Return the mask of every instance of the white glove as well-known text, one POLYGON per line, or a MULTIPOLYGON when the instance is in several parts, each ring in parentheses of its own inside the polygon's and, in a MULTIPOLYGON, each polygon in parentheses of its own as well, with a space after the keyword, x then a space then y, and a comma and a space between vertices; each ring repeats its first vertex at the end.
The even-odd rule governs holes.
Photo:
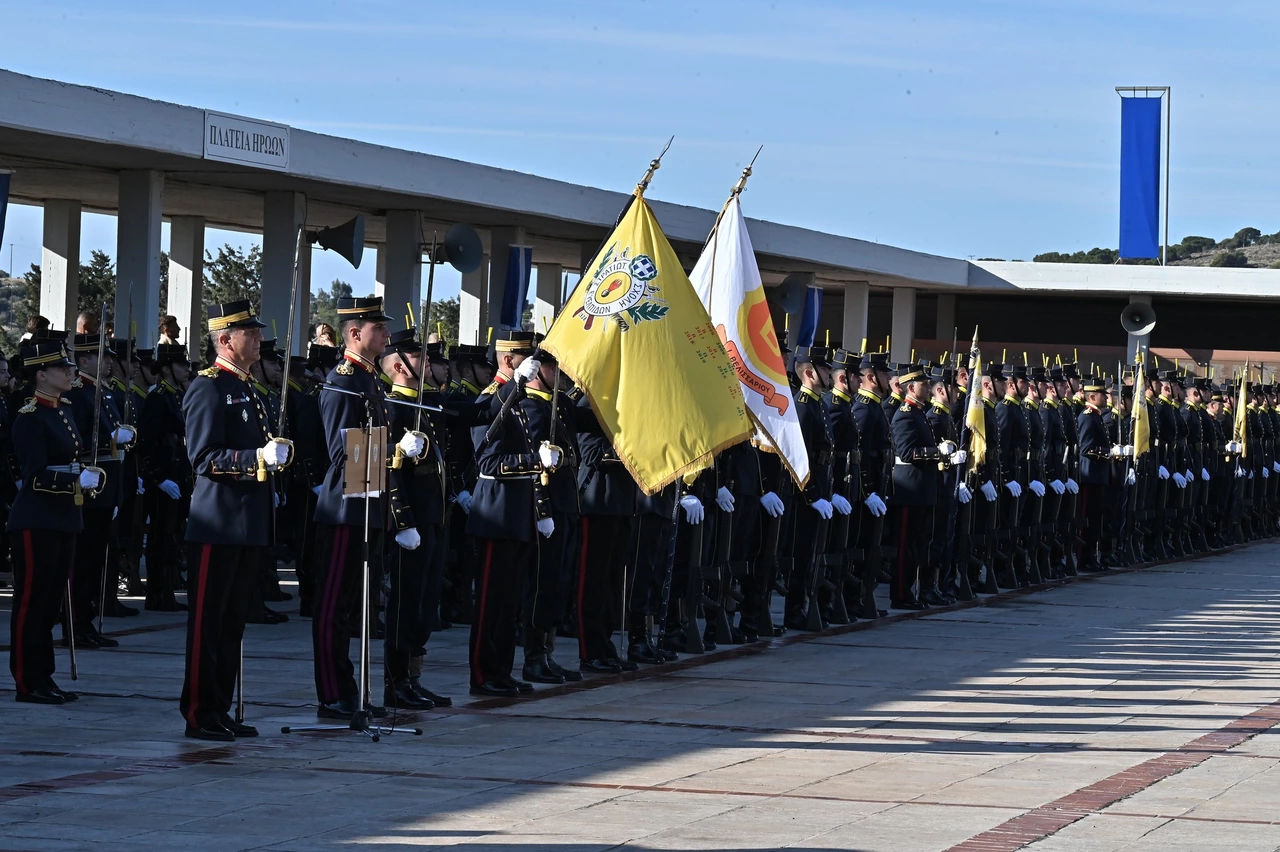
POLYGON ((781 517, 785 510, 784 502, 773 492, 769 492, 761 496, 760 501, 761 506, 771 517, 776 518, 781 517))
POLYGON ((989 480, 983 484, 980 489, 983 495, 988 502, 995 502, 997 498, 997 493, 994 485, 992 481, 989 480))
POLYGON ((322 489, 322 485, 318 485, 311 488, 312 493, 319 497, 322 489))
POLYGON ((561 460, 561 450, 552 446, 548 443, 544 442, 539 448, 538 455, 543 468, 550 470, 555 469, 559 464, 561 460))
POLYGON ((852 511, 852 507, 848 500, 840 494, 834 494, 830 501, 836 512, 838 512, 842 515, 846 516, 850 515, 852 511))
POLYGON ((957 451, 957 445, 953 442, 949 440, 945 440, 939 444, 937 448, 943 456, 949 456, 957 451))
POLYGON ((1065 485, 1061 480, 1055 479, 1050 482, 1050 488, 1058 495, 1063 495, 1066 489, 1065 485))
POLYGON ((136 495, 143 495, 145 492, 145 485, 143 480, 139 477, 137 480, 137 484, 136 495))
POLYGON ((1241 452, 1242 448, 1242 443, 1235 441, 1229 441, 1225 446, 1225 451, 1230 454, 1237 454, 1241 452))
POLYGON ((1132 457, 1134 454, 1134 446, 1130 444, 1123 446, 1123 455, 1126 457, 1132 457))
POLYGON ((1184 473, 1184 481, 1190 482, 1194 480, 1194 476, 1191 469, 1187 469, 1184 473))
POLYGON ((691 495, 687 495, 680 500, 680 506, 684 510, 686 522, 692 525, 696 525, 702 522, 704 515, 704 509, 702 503, 696 496, 691 495))
POLYGON ((395 541, 403 549, 412 551, 418 548, 421 543, 421 538, 416 528, 411 527, 400 531, 395 536, 395 541))
POLYGON ((1273 470, 1276 472, 1280 472, 1280 461, 1273 461, 1273 470))
POLYGON ((111 434, 112 439, 119 444, 123 444, 128 443, 133 440, 135 435, 134 430, 126 426, 118 426, 111 434))
POLYGON ((262 454, 263 460, 268 467, 279 467, 287 461, 289 453, 289 449, 287 444, 273 440, 268 442, 262 449, 262 454))
POLYGON ((881 497, 874 492, 864 500, 865 504, 872 513, 874 517, 883 517, 887 512, 887 506, 881 497))
POLYGON ((1264 479, 1269 478, 1270 472, 1271 471, 1265 466, 1261 468, 1261 472, 1264 479))
POLYGON ((1243 478, 1246 476, 1246 472, 1242 467, 1236 466, 1234 474, 1236 478, 1243 478))
POLYGON ((958 450, 950 454, 949 461, 952 466, 959 466, 963 464, 967 461, 967 452, 964 450, 958 450))
POLYGON ((16 490, 21 490, 23 486, 23 480, 20 479, 16 481, 16 490))
POLYGON ((958 486, 957 495, 958 502, 961 504, 966 504, 970 502, 972 498, 972 493, 965 483, 960 482, 958 486))
POLYGON ((1034 480, 1029 483, 1028 489, 1037 497, 1043 497, 1045 494, 1045 486, 1041 482, 1034 480))
POLYGON ((402 437, 397 444, 397 446, 404 456, 410 459, 416 459, 421 455, 425 448, 426 443, 425 438, 421 433, 410 430, 406 430, 402 437))
POLYGON ((536 526, 538 533, 545 538, 550 538, 554 532, 555 527, 553 518, 544 518, 537 521, 536 526))
POLYGON ((1168 480, 1170 476, 1169 472, 1165 466, 1160 465, 1158 469, 1158 478, 1162 480, 1168 480))
POLYGON ((820 498, 809 505, 825 520, 829 520, 833 514, 833 507, 831 503, 824 499, 820 498))
POLYGON ((1137 480, 1136 477, 1136 469, 1130 468, 1127 475, 1126 480, 1126 485, 1135 485, 1137 480))
POLYGON ((715 500, 718 506, 722 511, 729 512, 734 512, 735 499, 731 492, 725 487, 722 486, 718 488, 715 500))
POLYGON ((100 485, 102 477, 99 472, 83 469, 79 475, 79 483, 82 489, 89 490, 95 489, 100 485))
POLYGON ((273 492, 273 508, 279 508, 281 504, 281 498, 279 492, 273 492))
POLYGON ((1255 473, 1251 469, 1248 473, 1248 477, 1247 478, 1252 481, 1255 477, 1255 473))
POLYGON ((113 507, 112 518, 113 521, 118 517, 119 507, 113 507))
POLYGON ((1072 494, 1078 494, 1079 490, 1079 485, 1074 479, 1070 478, 1065 483, 1066 490, 1072 494))
POLYGON ((1021 497, 1022 491, 1021 485, 1016 481, 1009 481, 1005 486, 1014 498, 1021 497))
POLYGON ((1201 477, 1202 481, 1210 481, 1210 475, 1206 468, 1201 468, 1201 477))
POLYGON ((179 486, 174 482, 170 480, 165 480, 158 485, 159 490, 171 499, 176 500, 180 499, 181 495, 179 486))
POLYGON ((457 494, 454 500, 464 512, 464 513, 469 514, 472 502, 472 496, 470 492, 465 489, 457 494))
POLYGON ((287 505, 288 494, 284 492, 279 492, 279 501, 278 506, 283 507, 287 505))
MULTIPOLYGON (((1186 488, 1187 481, 1183 474, 1178 472, 1172 474, 1173 483, 1180 489, 1186 488)), ((1264 468, 1264 476, 1266 472, 1264 468)))
POLYGON ((515 369, 515 377, 523 381, 527 382, 537 375, 541 365, 536 359, 531 357, 526 359, 515 369))

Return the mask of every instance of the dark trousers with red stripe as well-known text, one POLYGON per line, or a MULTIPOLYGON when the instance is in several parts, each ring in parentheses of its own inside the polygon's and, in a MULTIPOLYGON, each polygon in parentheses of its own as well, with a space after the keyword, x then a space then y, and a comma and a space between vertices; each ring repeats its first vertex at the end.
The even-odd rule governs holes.
POLYGON ((25 693, 50 683, 55 669, 52 629, 59 617, 66 590, 66 582, 73 563, 77 536, 71 533, 29 529, 14 532, 10 536, 13 560, 13 610, 10 621, 10 667, 18 693, 25 693))
POLYGON ((214 722, 231 709, 240 657, 240 651, 251 594, 259 576, 263 547, 188 542, 188 613, 185 678, 180 701, 181 712, 189 725, 199 728, 214 722))
POLYGON ((421 653, 431 634, 431 627, 438 604, 443 568, 443 527, 429 524, 418 527, 422 542, 416 550, 409 551, 392 542, 386 566, 390 579, 390 587, 385 616, 384 664, 385 678, 391 682, 409 678, 410 657, 421 653))
MULTIPOLYGON (((312 629, 315 681, 318 700, 322 703, 332 703, 343 698, 355 698, 359 693, 349 652, 350 639, 361 618, 363 569, 363 527, 316 525, 320 539, 316 566, 312 629)), ((381 530, 371 528, 369 548, 371 578, 375 574, 382 548, 383 534, 381 530)))
POLYGON ((896 551, 891 588, 891 603, 906 603, 918 600, 914 588, 918 580, 921 568, 928 556, 930 540, 933 531, 935 508, 931 505, 892 506, 893 518, 892 538, 896 551))
POLYGON ((536 557, 537 546, 535 542, 522 542, 504 539, 477 538, 479 561, 475 583, 474 616, 471 623, 469 646, 470 686, 476 687, 510 678, 514 663, 516 642, 515 631, 520 614, 521 587, 529 560, 536 557))
POLYGON ((581 534, 578 553, 577 604, 579 656, 581 660, 601 660, 619 657, 610 635, 620 626, 624 570, 633 520, 631 516, 592 515, 581 517, 581 534))

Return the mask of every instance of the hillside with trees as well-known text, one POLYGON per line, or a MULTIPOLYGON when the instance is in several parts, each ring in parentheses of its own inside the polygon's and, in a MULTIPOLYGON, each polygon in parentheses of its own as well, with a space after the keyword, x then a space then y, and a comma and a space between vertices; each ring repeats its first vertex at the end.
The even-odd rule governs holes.
MULTIPOLYGON (((1280 232, 1266 236, 1258 228, 1248 227, 1239 230, 1233 236, 1220 240, 1202 236, 1187 236, 1179 243, 1169 245, 1167 258, 1169 265, 1280 269, 1280 232)), ((1157 265, 1157 260, 1133 260, 1119 261, 1118 249, 1096 247, 1089 250, 1069 253, 1049 252, 1034 256, 1034 262, 1113 264, 1119 262, 1138 265, 1157 265)))

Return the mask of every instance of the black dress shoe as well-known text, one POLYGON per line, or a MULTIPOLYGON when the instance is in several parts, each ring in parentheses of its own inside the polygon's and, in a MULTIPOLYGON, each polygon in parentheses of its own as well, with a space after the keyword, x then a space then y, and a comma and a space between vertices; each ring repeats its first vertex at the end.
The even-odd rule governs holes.
POLYGON ((51 680, 47 683, 47 687, 53 694, 60 695, 63 699, 64 703, 71 703, 79 700, 79 694, 75 692, 62 689, 51 680))
POLYGON ((119 646, 119 642, 102 634, 95 629, 91 627, 77 637, 77 647, 79 646, 80 640, 79 636, 83 636, 87 639, 92 641, 99 648, 114 648, 119 646))
POLYGON ((583 678, 581 673, 577 671, 567 669, 561 666, 551 657, 549 652, 547 658, 548 667, 554 672, 564 678, 566 682, 581 682, 583 678))
POLYGON ((794 612, 786 615, 784 619, 784 625, 787 629, 801 631, 809 631, 808 620, 803 612, 794 612))
POLYGON ((548 663, 545 652, 532 654, 527 657, 522 668, 522 676, 524 680, 536 683, 558 685, 566 682, 565 678, 553 670, 548 663))
POLYGON ((248 738, 257 737, 259 732, 257 728, 237 721, 228 714, 222 714, 219 719, 219 724, 224 728, 232 733, 235 738, 248 738))
POLYGON ((453 702, 451 698, 437 694, 429 690, 422 686, 418 678, 412 676, 409 681, 412 689, 421 697, 432 702, 437 707, 451 707, 453 702))
POLYGON ((622 671, 635 671, 640 667, 635 663, 628 660, 624 660, 620 658, 613 658, 608 661, 619 668, 622 671))
POLYGON ((534 688, 531 683, 508 676, 502 679, 502 683, 517 690, 521 694, 530 694, 534 692, 534 688))
POLYGON ((678 652, 665 648, 660 647, 655 650, 663 662, 671 662, 679 659, 678 652))
POLYGON ((663 661, 656 648, 646 639, 644 640, 631 643, 628 648, 627 655, 628 660, 634 663, 651 664, 658 664, 663 661))
POLYGON ((317 717, 326 718, 348 721, 356 712, 356 703, 353 698, 347 697, 331 703, 320 703, 317 709, 317 717))
POLYGON ((469 691, 472 696, 485 697, 502 697, 511 698, 518 697, 519 693, 514 686, 507 686, 504 684, 490 681, 480 685, 472 685, 469 691))
POLYGON ((617 660, 591 659, 593 660, 581 660, 579 667, 581 672, 608 674, 620 673, 622 669, 617 660))
POLYGON ((184 735, 188 738, 221 742, 233 742, 235 738, 231 731, 216 723, 211 723, 200 727, 187 726, 184 735))
POLYGON ((922 597, 922 601, 930 606, 945 606, 950 603, 954 603, 954 600, 948 601, 940 592, 936 592, 928 589, 922 597))
POLYGON ((413 711, 433 709, 435 703, 416 693, 407 679, 385 684, 384 691, 384 704, 388 707, 413 711))
POLYGON ((928 609, 928 604, 916 599, 910 599, 905 601, 891 601, 890 605, 891 609, 899 609, 917 611, 928 609))
POLYGON ((18 702, 51 705, 60 705, 65 703, 65 697, 58 691, 46 686, 41 686, 27 692, 19 692, 14 696, 18 702))
POLYGON ((386 718, 390 715, 385 706, 374 705, 370 704, 365 708, 371 717, 379 719, 386 718))
MULTIPOLYGON (((74 637, 74 645, 77 650, 93 650, 102 647, 89 634, 81 633, 77 633, 74 637)), ((70 647, 71 641, 64 636, 62 643, 63 647, 70 647)))

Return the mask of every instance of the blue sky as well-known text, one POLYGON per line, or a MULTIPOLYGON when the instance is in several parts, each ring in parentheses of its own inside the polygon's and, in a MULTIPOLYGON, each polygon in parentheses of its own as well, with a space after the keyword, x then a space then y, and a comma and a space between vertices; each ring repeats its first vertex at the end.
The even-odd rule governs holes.
MULTIPOLYGON (((1280 119, 1267 94, 1280 69, 1274 45, 1280 8, 1259 4, 1092 0, 994 0, 958 2, 696 2, 398 2, 370 0, 255 3, 65 2, 3 3, 5 56, 0 64, 15 71, 289 123, 294 126, 620 190, 628 189, 669 134, 677 138, 649 194, 659 199, 716 208, 757 146, 765 145, 743 205, 754 216, 946 255, 1029 259, 1035 252, 1117 245, 1119 107, 1115 85, 1173 86, 1171 237, 1200 234, 1221 238, 1244 226, 1280 231, 1274 150, 1280 119)), ((39 258, 40 214, 30 208, 12 208, 0 265, 24 269, 39 258)), ((335 258, 316 257, 315 285, 342 274, 363 290, 372 286, 373 260, 353 275, 335 258)), ((85 221, 83 247, 114 251, 114 220, 93 215, 85 221)), ((211 232, 209 242, 245 243, 245 235, 211 232)), ((443 276, 443 296, 457 291, 457 276, 443 276)))

